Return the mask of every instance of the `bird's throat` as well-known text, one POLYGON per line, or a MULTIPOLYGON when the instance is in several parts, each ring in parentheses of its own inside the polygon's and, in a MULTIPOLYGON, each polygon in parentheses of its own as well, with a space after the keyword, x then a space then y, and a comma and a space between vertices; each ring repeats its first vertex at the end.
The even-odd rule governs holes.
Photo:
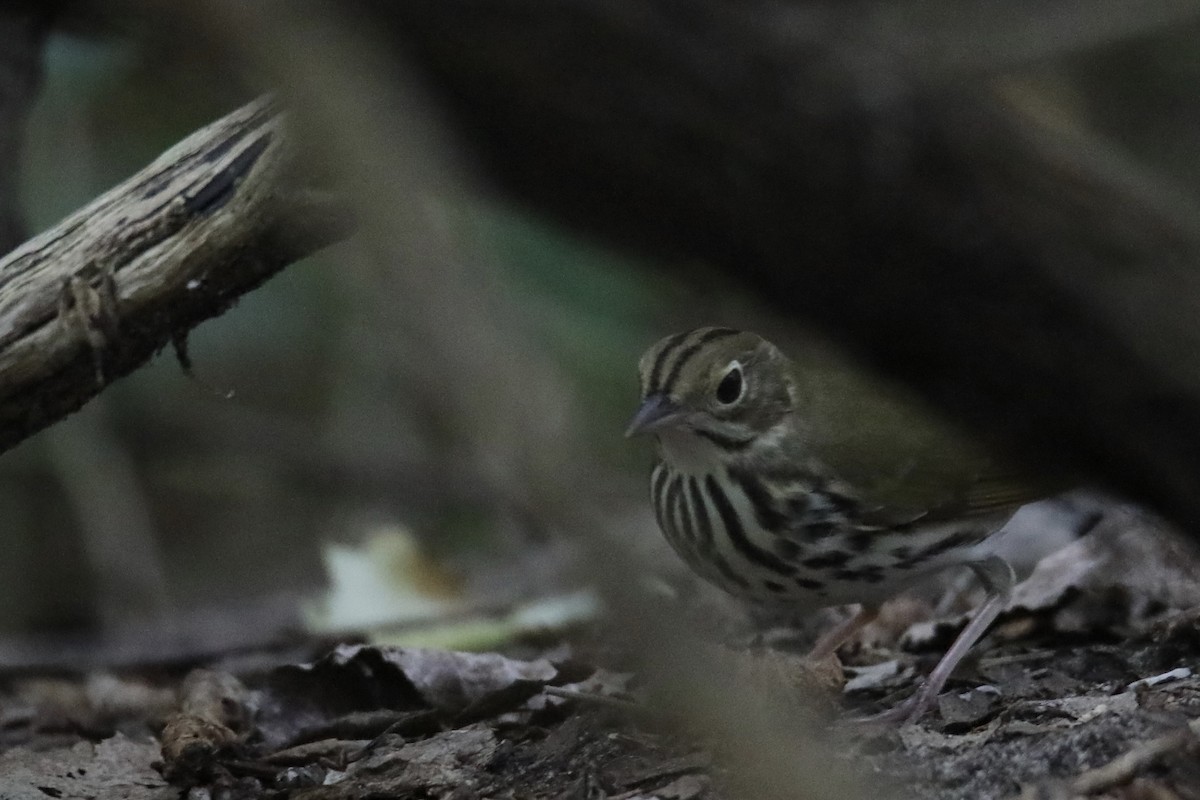
POLYGON ((666 461, 677 471, 693 475, 704 475, 718 472, 729 463, 729 453, 710 440, 686 429, 663 430, 658 437, 662 458, 666 461))

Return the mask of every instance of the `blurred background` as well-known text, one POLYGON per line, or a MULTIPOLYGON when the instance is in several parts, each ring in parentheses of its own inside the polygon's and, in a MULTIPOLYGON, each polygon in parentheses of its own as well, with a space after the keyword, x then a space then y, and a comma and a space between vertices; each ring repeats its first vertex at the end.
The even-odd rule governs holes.
MULTIPOLYGON (((366 582, 352 553, 359 547, 436 610, 438 602, 502 605, 578 589, 577 545, 535 511, 540 497, 574 488, 553 485, 553 462, 531 479, 528 462, 511 456, 514 440, 536 448, 538 440, 505 428, 507 402, 527 400, 550 432, 569 430, 573 453, 620 534, 655 554, 663 551, 645 499, 649 446, 620 436, 636 401, 636 360, 649 343, 680 328, 719 323, 755 328, 794 349, 805 347, 805 332, 773 316, 734 280, 700 263, 650 264, 574 236, 487 194, 455 192, 426 199, 436 247, 451 251, 474 279, 451 317, 423 318, 390 270, 407 270, 403 247, 384 258, 362 241, 347 241, 288 268, 190 337, 196 377, 188 378, 169 354, 112 386, 82 411, 0 457, 0 625, 5 631, 88 630, 111 624, 186 618, 204 609, 265 608, 264 629, 329 614, 332 600, 321 600, 333 570, 366 582)), ((53 27, 45 49, 43 81, 27 127, 19 199, 32 235, 132 174, 185 135, 259 95, 263 81, 236 71, 204 49, 86 18, 53 27)), ((1050 110, 1065 125, 1087 127, 1186 188, 1200 184, 1199 105, 1200 49, 1190 31, 1109 48, 1010 76, 1013 94, 1050 110)))
MULTIPOLYGON (((330 543, 352 546, 383 537, 373 557, 386 568, 389 553, 400 560, 396 581, 421 581, 426 568, 432 595, 485 596, 498 604, 565 588, 571 552, 508 488, 477 446, 490 432, 455 417, 462 405, 447 398, 437 372, 454 372, 406 312, 360 244, 349 241, 296 264, 191 336, 194 380, 168 354, 113 387, 72 417, 0 458, 0 518, 6 534, 0 569, 0 621, 8 631, 77 628, 264 603, 279 611, 319 596, 330 577, 324 556, 330 543)), ((696 308, 697 290, 488 200, 438 200, 438 213, 491 282, 474 299, 514 310, 537 352, 494 367, 518 384, 529 357, 570 386, 586 406, 571 424, 582 425, 597 475, 631 514, 642 515, 647 452, 620 437, 637 395, 635 362, 643 347, 669 327, 691 323, 677 309, 696 308)), ((212 56, 133 29, 90 34, 69 26, 52 32, 45 50, 44 80, 29 122, 22 164, 20 199, 30 235, 44 229, 138 170, 181 137, 256 97, 261 89, 236 73, 215 77, 212 56)), ((477 309, 466 309, 463 328, 472 326, 477 309)))

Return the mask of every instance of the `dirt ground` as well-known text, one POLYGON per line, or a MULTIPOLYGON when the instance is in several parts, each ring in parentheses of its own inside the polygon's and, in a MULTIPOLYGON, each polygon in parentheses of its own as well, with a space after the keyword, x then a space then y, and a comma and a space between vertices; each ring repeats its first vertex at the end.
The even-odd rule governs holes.
MULTIPOLYGON (((696 800, 748 795, 744 764, 730 758, 726 731, 671 725, 635 668, 603 644, 609 623, 601 619, 572 640, 516 644, 503 655, 299 640, 280 650, 239 649, 184 663, 70 670, 13 669, 0 676, 0 800, 75 798, 230 800, 257 798, 479 798, 696 800), (728 779, 742 769, 740 785, 728 779)), ((953 678, 935 710, 914 725, 864 726, 846 722, 891 707, 913 690, 966 619, 946 597, 969 609, 974 599, 953 586, 939 599, 898 601, 843 654, 846 683, 826 681, 818 700, 834 712, 816 733, 836 769, 856 777, 865 797, 1200 799, 1200 590, 1193 585, 1197 562, 1176 549, 1175 540, 1128 528, 1086 540, 1039 563, 997 625, 953 678)), ((776 680, 748 687, 760 697, 786 696, 789 670, 804 672, 804 637, 787 628, 766 626, 747 639, 717 645, 733 659, 784 664, 776 680)), ((769 796, 829 797, 801 781, 769 796)), ((813 745, 796 735, 796 754, 813 745)))
MULTIPOLYGON (((56 678, 26 676, 8 681, 0 718, 0 798, 357 798, 658 798, 681 800, 724 797, 721 763, 702 745, 650 723, 639 703, 636 677, 579 663, 343 645, 310 662, 267 667, 254 659, 189 673, 186 678, 102 675, 56 678)), ((1200 716, 1200 681, 1189 666, 1200 662, 1200 628, 1189 614, 1134 642, 1073 641, 1053 648, 1030 642, 987 648, 974 669, 943 696, 940 710, 916 725, 880 730, 833 727, 844 768, 904 798, 1076 797, 1200 798, 1200 764, 1192 721, 1200 716)), ((846 696, 847 714, 883 708, 916 683, 915 671, 885 663, 858 672, 872 686, 846 696)))

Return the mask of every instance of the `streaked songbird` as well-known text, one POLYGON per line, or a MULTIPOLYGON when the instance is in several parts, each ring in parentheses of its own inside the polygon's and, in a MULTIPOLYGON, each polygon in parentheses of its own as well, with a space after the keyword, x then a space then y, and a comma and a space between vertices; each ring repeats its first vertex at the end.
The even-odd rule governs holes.
POLYGON ((800 370, 776 346, 754 333, 708 326, 666 337, 647 349, 640 362, 641 402, 626 435, 649 434, 657 439, 657 459, 651 474, 651 496, 659 527, 674 550, 699 575, 733 595, 754 602, 806 609, 852 603, 861 604, 857 615, 820 639, 811 655, 826 658, 876 615, 880 603, 933 571, 967 564, 986 586, 988 596, 919 690, 886 716, 913 721, 928 709, 961 659, 1005 606, 1014 582, 1012 567, 986 549, 987 540, 1024 504, 1046 495, 965 434, 909 398, 892 395, 846 372, 800 370))

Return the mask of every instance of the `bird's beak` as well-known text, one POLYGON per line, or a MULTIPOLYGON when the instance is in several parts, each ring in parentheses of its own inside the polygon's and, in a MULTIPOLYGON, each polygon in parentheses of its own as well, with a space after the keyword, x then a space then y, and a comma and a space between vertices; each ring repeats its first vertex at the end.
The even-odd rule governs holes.
POLYGON ((664 394, 651 394, 644 399, 640 407, 632 419, 625 433, 626 437, 653 432, 678 421, 683 415, 682 409, 664 394))

